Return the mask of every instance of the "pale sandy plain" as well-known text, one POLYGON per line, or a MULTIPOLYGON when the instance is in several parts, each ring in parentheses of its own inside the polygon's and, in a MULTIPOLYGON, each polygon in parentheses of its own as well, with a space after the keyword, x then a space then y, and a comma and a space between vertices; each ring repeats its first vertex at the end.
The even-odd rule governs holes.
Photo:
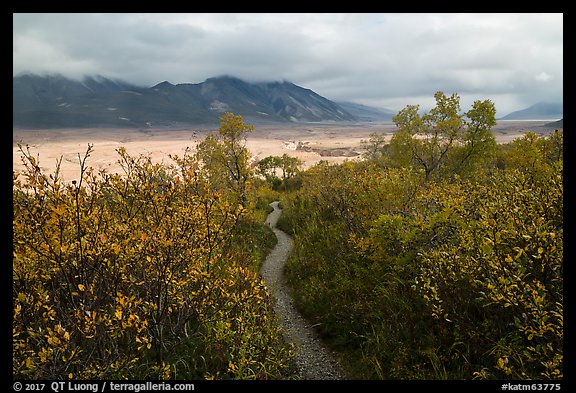
MULTIPOLYGON (((79 174, 79 154, 83 156, 89 143, 93 144, 93 151, 86 164, 96 169, 104 168, 109 172, 121 172, 116 149, 123 146, 131 156, 149 155, 154 162, 170 163, 169 154, 182 156, 188 146, 192 150, 211 132, 216 132, 218 126, 196 128, 192 126, 185 128, 157 129, 117 129, 103 128, 40 130, 13 130, 13 169, 20 172, 23 168, 18 143, 28 144, 34 156, 38 155, 41 167, 48 173, 53 173, 57 160, 62 156, 61 171, 62 179, 67 182, 77 179, 79 174)), ((270 154, 280 156, 286 154, 300 158, 304 163, 305 169, 322 160, 337 162, 360 159, 362 151, 361 141, 368 140, 372 132, 385 133, 389 139, 397 128, 393 125, 371 124, 290 124, 256 125, 254 132, 248 135, 246 143, 252 154, 254 163, 270 154)), ((513 122, 499 122, 493 130, 498 143, 506 143, 528 131, 533 131, 544 134, 552 130, 541 127, 548 121, 533 121, 513 122)))

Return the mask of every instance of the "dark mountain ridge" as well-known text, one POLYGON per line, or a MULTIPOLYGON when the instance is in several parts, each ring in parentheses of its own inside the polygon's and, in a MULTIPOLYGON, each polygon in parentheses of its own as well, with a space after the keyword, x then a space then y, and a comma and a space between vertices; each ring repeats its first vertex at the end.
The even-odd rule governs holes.
POLYGON ((398 113, 392 110, 383 108, 378 108, 356 103, 352 102, 344 102, 339 101, 335 102, 358 119, 358 121, 365 122, 374 122, 392 124, 392 119, 398 113))
POLYGON ((110 79, 99 75, 85 77, 82 81, 78 81, 67 78, 61 75, 47 75, 43 76, 32 74, 26 74, 13 78, 13 99, 18 106, 24 106, 29 105, 33 107, 52 103, 88 94, 118 91, 134 89, 136 86, 127 83, 122 81, 110 79))
POLYGON ((563 103, 539 102, 527 108, 512 112, 498 120, 558 120, 563 118, 563 103))
POLYGON ((217 123, 222 112, 232 112, 248 119, 276 122, 326 122, 357 121, 356 117, 335 103, 310 90, 288 82, 268 82, 250 83, 231 76, 214 77, 198 84, 186 83, 174 85, 167 80, 149 88, 135 86, 122 81, 109 79, 101 76, 87 77, 79 82, 59 75, 40 76, 27 74, 13 78, 13 126, 49 128, 66 127, 127 126, 138 127, 167 126, 182 124, 204 124, 217 123))

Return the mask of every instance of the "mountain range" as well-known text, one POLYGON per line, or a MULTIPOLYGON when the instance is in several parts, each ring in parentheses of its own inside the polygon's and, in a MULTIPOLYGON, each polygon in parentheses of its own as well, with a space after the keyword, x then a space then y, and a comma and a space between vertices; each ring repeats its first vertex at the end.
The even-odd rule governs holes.
MULTIPOLYGON (((136 86, 127 82, 98 75, 85 77, 81 80, 73 80, 58 74, 46 75, 24 74, 13 78, 13 128, 117 127, 165 127, 195 124, 217 124, 224 111, 239 114, 252 123, 265 122, 371 122, 391 124, 395 111, 348 102, 334 102, 312 91, 289 82, 262 82, 252 83, 230 76, 213 77, 197 84, 187 83, 175 85, 165 81, 151 87, 136 86)), ((563 104, 542 102, 525 109, 508 114, 498 120, 557 120, 563 118, 563 104)))
POLYGON ((518 111, 514 111, 498 120, 558 120, 563 118, 563 103, 543 102, 539 102, 527 108, 518 111))
POLYGON ((175 85, 165 81, 149 88, 135 86, 125 82, 100 76, 89 76, 78 82, 60 75, 49 75, 43 76, 27 74, 13 78, 13 127, 31 127, 47 128, 68 127, 125 126, 136 127, 158 127, 182 124, 206 124, 217 123, 221 114, 227 112, 239 114, 251 121, 288 122, 327 122, 358 121, 357 117, 340 105, 321 96, 313 91, 286 81, 250 83, 231 76, 214 77, 197 84, 186 83, 175 85))
POLYGON ((339 101, 336 103, 346 110, 346 111, 354 116, 358 121, 363 122, 370 122, 387 123, 392 124, 392 119, 398 112, 389 109, 383 108, 379 108, 356 103, 339 101))

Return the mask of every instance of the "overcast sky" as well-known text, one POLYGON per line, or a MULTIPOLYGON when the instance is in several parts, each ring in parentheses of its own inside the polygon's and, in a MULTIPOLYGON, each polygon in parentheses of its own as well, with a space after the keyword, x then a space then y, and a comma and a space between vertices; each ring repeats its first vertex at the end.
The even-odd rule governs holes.
POLYGON ((468 109, 474 100, 492 99, 500 116, 542 101, 563 102, 563 15, 551 13, 455 14, 284 14, 280 13, 262 14, 66 14, 13 14, 13 76, 23 72, 56 73, 78 78, 85 74, 98 74, 149 87, 167 79, 171 83, 201 83, 207 78, 227 74, 251 81, 286 80, 310 89, 329 99, 350 101, 397 110, 409 104, 420 104, 422 108, 433 106, 435 91, 460 94, 463 111, 468 109))

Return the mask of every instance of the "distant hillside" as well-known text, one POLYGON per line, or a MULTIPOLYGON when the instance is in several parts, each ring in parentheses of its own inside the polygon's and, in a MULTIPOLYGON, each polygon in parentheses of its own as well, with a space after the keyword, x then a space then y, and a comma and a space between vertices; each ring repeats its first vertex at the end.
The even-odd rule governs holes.
POLYGON ((546 123, 544 126, 544 127, 549 128, 559 129, 563 129, 563 118, 559 120, 554 122, 546 123))
POLYGON ((99 75, 87 77, 82 81, 78 81, 66 78, 60 75, 48 75, 42 76, 31 74, 27 74, 13 78, 13 102, 14 108, 22 111, 39 108, 56 103, 61 104, 67 100, 76 97, 97 93, 110 92, 134 89, 133 85, 120 81, 109 79, 99 75))
POLYGON ((386 122, 392 123, 392 119, 396 114, 397 112, 384 108, 378 108, 350 102, 337 102, 337 104, 344 109, 349 113, 355 116, 359 121, 368 122, 386 122))
POLYGON ((540 102, 529 107, 525 109, 513 112, 503 117, 498 120, 557 120, 563 117, 563 103, 558 103, 540 102))
POLYGON ((121 126, 145 127, 190 124, 217 123, 220 115, 227 111, 242 115, 247 119, 283 122, 355 121, 356 117, 337 104, 312 91, 288 82, 249 83, 237 78, 226 76, 208 79, 204 82, 196 84, 189 83, 174 85, 166 81, 149 88, 139 87, 123 82, 102 77, 88 77, 81 81, 76 81, 57 75, 46 76, 25 75, 13 78, 13 127, 40 127, 45 128, 68 127, 121 126))

